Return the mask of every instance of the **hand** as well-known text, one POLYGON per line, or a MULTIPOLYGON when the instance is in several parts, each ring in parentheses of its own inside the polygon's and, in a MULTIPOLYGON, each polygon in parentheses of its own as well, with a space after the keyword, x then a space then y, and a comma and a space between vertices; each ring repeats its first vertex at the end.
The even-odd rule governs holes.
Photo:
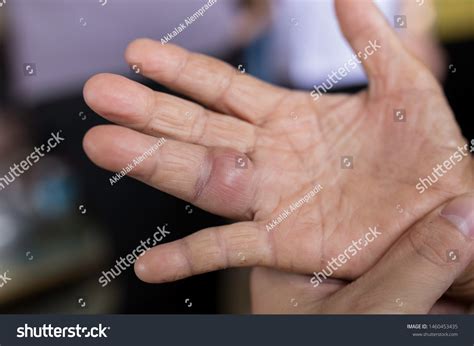
MULTIPOLYGON (((390 249, 375 266, 355 281, 349 284, 340 280, 328 279, 316 287, 308 285, 309 276, 287 273, 265 268, 256 268, 253 273, 251 282, 252 306, 253 313, 303 313, 308 314, 337 313, 385 313, 389 314, 400 313, 414 314, 437 313, 464 313, 474 306, 444 299, 439 300, 456 277, 460 275, 474 257, 474 193, 453 199, 447 206, 439 207, 408 230, 390 249), (458 231, 457 226, 463 225, 449 220, 458 220, 456 216, 470 220, 471 230, 470 237, 458 231), (457 260, 446 263, 445 258, 446 248, 455 249, 461 255, 457 260)), ((462 227, 458 230, 466 231, 462 227)))
POLYGON ((141 279, 150 282, 166 282, 222 268, 241 266, 262 266, 305 274, 321 271, 331 259, 376 225, 382 235, 333 274, 333 278, 354 279, 372 267, 402 233, 431 210, 455 196, 474 190, 473 159, 465 157, 421 195, 415 187, 419 178, 430 175, 433 168, 449 159, 464 141, 439 86, 428 70, 405 50, 383 17, 370 1, 338 0, 336 7, 342 30, 355 52, 363 51, 371 40, 382 47, 362 62, 369 78, 369 89, 354 95, 324 95, 315 101, 307 92, 294 92, 261 82, 215 59, 191 53, 170 44, 165 45, 149 40, 137 40, 128 47, 126 57, 129 63, 141 62, 143 74, 166 86, 192 98, 204 106, 162 93, 158 93, 123 77, 107 74, 98 75, 89 80, 84 89, 85 100, 97 113, 119 125, 98 126, 90 130, 84 140, 85 151, 95 164, 112 171, 118 171, 147 150, 162 136, 169 138, 159 151, 136 167, 129 175, 213 213, 243 221, 231 225, 206 229, 177 241, 156 247, 138 259, 134 269, 141 279), (305 196, 319 183, 324 189, 295 211, 275 228, 268 232, 266 226, 292 204, 305 196), (406 109, 406 122, 394 122, 394 109, 406 109), (353 156, 353 169, 341 169, 341 156, 353 156), (248 159, 244 169, 238 166, 240 155, 248 159))

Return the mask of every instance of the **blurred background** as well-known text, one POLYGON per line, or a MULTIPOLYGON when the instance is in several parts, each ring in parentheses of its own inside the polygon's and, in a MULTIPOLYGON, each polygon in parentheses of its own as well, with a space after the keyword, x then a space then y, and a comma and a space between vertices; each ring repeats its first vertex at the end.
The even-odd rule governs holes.
MULTIPOLYGON (((82 97, 82 87, 87 79, 99 72, 117 73, 142 82, 157 90, 168 90, 140 76, 123 58, 124 49, 131 40, 141 37, 161 39, 205 4, 205 0, 0 0, 0 180, 5 183, 0 189, 0 313, 249 313, 248 270, 242 269, 202 275, 168 284, 152 285, 143 283, 136 278, 132 267, 124 270, 104 288, 98 281, 103 274, 116 266, 116 260, 129 254, 164 225, 170 233, 162 242, 175 240, 203 228, 229 222, 126 177, 111 187, 109 180, 113 173, 103 171, 88 160, 82 149, 82 139, 86 131, 97 124, 107 123, 86 106, 82 97), (12 166, 24 159, 60 129, 65 140, 17 178, 7 174, 12 166), (10 177, 8 185, 2 178, 10 177)), ((241 71, 283 86, 308 90, 325 80, 330 72, 342 65, 352 54, 340 33, 331 0, 220 0, 171 42, 225 60, 241 71)), ((394 16, 403 14, 406 25, 396 29, 406 46, 430 68, 444 86, 447 97, 466 138, 474 138, 471 103, 473 99, 474 0, 384 0, 376 1, 390 23, 395 26, 394 16)), ((363 71, 359 69, 346 76, 331 92, 354 92, 364 87, 366 80, 363 71)))

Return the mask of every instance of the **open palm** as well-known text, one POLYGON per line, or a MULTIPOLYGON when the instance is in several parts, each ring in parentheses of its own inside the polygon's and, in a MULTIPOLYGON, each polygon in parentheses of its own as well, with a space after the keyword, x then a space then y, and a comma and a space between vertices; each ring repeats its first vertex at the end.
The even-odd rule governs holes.
POLYGON ((337 278, 353 279, 371 267, 408 227, 438 205, 452 197, 474 189, 473 166, 471 157, 465 157, 422 195, 415 187, 419 178, 428 176, 436 165, 448 160, 457 147, 465 144, 440 88, 427 69, 406 51, 382 16, 370 1, 337 1, 336 5, 341 28, 355 52, 363 51, 371 40, 381 47, 363 62, 369 81, 369 89, 354 95, 323 95, 315 102, 308 92, 295 92, 269 85, 237 71, 227 64, 205 56, 190 53, 178 47, 148 40, 136 40, 127 49, 126 58, 130 64, 139 62, 144 75, 195 100, 204 106, 156 91, 117 75, 103 74, 91 78, 85 86, 84 95, 89 107, 118 125, 98 126, 89 131, 84 140, 84 147, 89 157, 99 166, 114 171, 120 170, 164 136, 168 140, 154 155, 137 166, 129 175, 213 213, 242 221, 231 225, 206 229, 174 242, 158 246, 139 258, 136 264, 137 275, 147 282, 164 282, 223 268, 239 266, 263 266, 305 274, 320 270, 372 227, 376 226, 381 235, 358 255, 332 275, 337 278), (323 189, 276 225, 275 219, 319 184, 323 189), (406 118, 401 121, 394 116, 394 109, 404 109, 406 118))

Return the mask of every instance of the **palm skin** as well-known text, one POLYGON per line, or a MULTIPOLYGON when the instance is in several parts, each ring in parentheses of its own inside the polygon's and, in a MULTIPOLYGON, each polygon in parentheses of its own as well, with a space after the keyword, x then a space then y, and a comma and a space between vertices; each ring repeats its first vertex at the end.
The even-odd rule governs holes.
MULTIPOLYGON (((140 278, 149 282, 166 282, 213 270, 236 266, 261 266, 304 274, 320 271, 327 262, 368 231, 368 227, 377 225, 383 235, 333 274, 333 278, 354 279, 370 268, 408 227, 437 206, 454 196, 474 190, 472 158, 465 158, 421 196, 415 188, 419 177, 426 177, 437 164, 443 164, 464 141, 438 85, 426 68, 405 51, 385 21, 369 2, 337 1, 337 10, 342 30, 356 52, 363 50, 369 40, 376 40, 383 47, 363 63, 369 79, 369 89, 354 95, 325 95, 314 102, 308 92, 294 92, 268 85, 233 70, 230 66, 200 55, 191 55, 178 47, 141 40, 132 43, 125 54, 129 62, 141 61, 145 75, 200 102, 205 108, 171 96, 157 95, 144 87, 118 76, 102 75, 91 78, 84 90, 86 102, 98 113, 121 126, 102 126, 91 129, 84 141, 85 152, 97 165, 116 172, 140 155, 162 135, 169 138, 158 154, 138 167, 129 175, 211 212, 243 221, 231 225, 203 230, 183 239, 156 247, 138 259, 135 269, 140 278), (264 226, 320 183, 324 189, 269 233, 264 226), (407 122, 395 122, 393 109, 406 109, 407 122), (354 169, 341 169, 341 156, 353 156, 354 169), (250 161, 243 170, 236 163, 239 155, 246 155, 250 161)), ((257 272, 252 278, 254 283, 267 278, 257 272)))
MULTIPOLYGON (((281 271, 265 268, 254 268, 251 276, 252 312, 260 313, 334 313, 332 294, 346 286, 346 281, 331 280, 315 289, 310 283, 312 272, 321 270, 332 257, 338 257, 352 241, 361 238, 370 225, 380 225, 383 235, 334 273, 332 277, 351 281, 364 273, 376 263, 403 232, 434 208, 455 196, 472 190, 472 159, 467 157, 421 196, 415 188, 419 177, 426 177, 438 163, 443 163, 457 148, 452 141, 464 146, 464 142, 452 120, 452 113, 438 90, 420 87, 398 91, 396 97, 382 95, 370 100, 369 92, 364 91, 352 96, 322 96, 319 106, 308 101, 306 124, 304 115, 297 117, 301 124, 296 125, 285 119, 285 124, 276 133, 292 132, 270 145, 277 152, 284 152, 282 146, 308 148, 304 153, 295 151, 284 157, 277 155, 269 171, 284 172, 287 166, 303 188, 279 203, 277 208, 263 220, 264 225, 314 187, 314 181, 325 186, 321 193, 271 232, 272 241, 281 271), (416 122, 394 122, 393 111, 397 104, 415 105, 416 122), (341 169, 340 157, 349 154, 354 157, 354 169, 341 169), (308 140, 303 137, 309 131, 317 135, 308 140), (452 125, 440 129, 438 122, 452 125), (297 172, 311 172, 309 178, 297 172), (294 159, 298 155, 305 158, 304 162, 294 159), (321 117, 319 122, 310 121, 316 116, 321 117), (424 103, 414 102, 416 98, 422 99, 424 103), (326 138, 341 139, 333 142, 326 138), (337 109, 331 106, 333 102, 337 104, 337 109)), ((472 268, 461 277, 448 295, 472 302, 473 297, 472 268)), ((466 311, 464 305, 451 302, 441 301, 432 308, 431 313, 461 313, 466 311)), ((397 314, 407 308, 387 300, 386 311, 397 314)), ((447 261, 447 247, 445 252, 437 254, 441 261, 447 261)), ((286 191, 295 191, 293 186, 285 186, 286 191)), ((284 186, 284 181, 280 181, 274 186, 284 186)))
POLYGON ((413 89, 399 92, 396 96, 380 95, 370 100, 367 91, 353 96, 323 96, 316 105, 304 94, 293 93, 265 126, 251 157, 258 180, 253 215, 261 230, 293 202, 300 199, 319 182, 323 187, 323 191, 268 233, 273 248, 275 267, 305 273, 311 272, 320 266, 322 262, 336 256, 346 247, 366 233, 369 226, 379 225, 384 235, 361 256, 354 258, 354 262, 337 272, 344 277, 354 277, 365 271, 406 228, 439 204, 454 196, 467 191, 472 184, 471 159, 465 159, 422 196, 415 188, 418 178, 430 174, 433 167, 447 159, 457 148, 446 143, 465 144, 455 126, 444 126, 452 122, 450 111, 436 92, 413 89), (394 122, 393 109, 404 104, 407 112, 414 116, 406 122, 394 122), (341 169, 341 157, 349 155, 354 159, 354 169, 341 169), (299 117, 295 120, 288 115, 295 110, 299 117))

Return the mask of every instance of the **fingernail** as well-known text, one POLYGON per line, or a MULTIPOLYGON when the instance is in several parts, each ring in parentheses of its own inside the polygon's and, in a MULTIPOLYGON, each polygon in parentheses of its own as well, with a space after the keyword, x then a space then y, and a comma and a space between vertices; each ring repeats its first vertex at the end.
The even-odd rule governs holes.
POLYGON ((457 198, 448 203, 442 210, 440 214, 443 217, 448 220, 457 227, 459 231, 465 235, 474 239, 474 195, 466 195, 457 198))

